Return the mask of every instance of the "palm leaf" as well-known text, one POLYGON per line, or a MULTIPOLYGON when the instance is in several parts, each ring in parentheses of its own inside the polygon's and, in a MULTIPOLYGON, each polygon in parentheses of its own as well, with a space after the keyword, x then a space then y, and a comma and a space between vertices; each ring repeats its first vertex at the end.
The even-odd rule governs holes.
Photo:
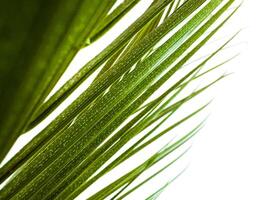
MULTIPOLYGON (((33 152, 34 149, 39 148, 42 144, 48 140, 53 136, 61 129, 69 124, 73 118, 73 115, 76 115, 82 111, 86 105, 92 101, 108 87, 112 82, 126 71, 125 65, 129 66, 139 59, 144 55, 146 50, 148 50, 158 41, 174 27, 193 11, 190 7, 191 4, 194 5, 196 4, 192 1, 189 5, 187 4, 179 9, 164 23, 152 32, 149 37, 144 37, 143 40, 136 44, 136 47, 122 58, 120 62, 113 66, 112 70, 107 71, 108 74, 104 76, 99 80, 93 84, 74 102, 61 114, 43 131, 26 146, 21 151, 16 158, 15 158, 8 163, 5 171, 10 171, 10 168, 14 168, 14 165, 21 164, 21 160, 28 156, 28 154, 33 152), (136 59, 131 59, 129 64, 129 57, 132 57, 136 59), (142 54, 140 49, 144 49, 142 54), (153 38, 153 40, 150 40, 150 37, 153 38), (109 79, 106 77, 110 77, 109 79)), ((105 49, 101 54, 89 62, 95 63, 95 61, 100 55, 100 59, 102 59, 102 54, 106 52, 105 49)), ((107 48, 115 48, 112 46, 118 46, 112 44, 107 48)), ((87 70, 86 66, 81 70, 83 71, 87 70)), ((0 170, 0 176, 5 173, 0 170)), ((77 79, 75 78, 71 80, 71 83, 77 79)), ((80 72, 79 71, 76 76, 80 76, 80 72)), ((107 51, 108 53, 111 51, 107 51)))
MULTIPOLYGON (((172 0, 168 0, 166 1, 158 1, 149 8, 143 15, 115 40, 104 50, 98 55, 93 59, 87 63, 84 67, 59 89, 59 91, 54 94, 44 105, 41 111, 40 115, 44 114, 49 113, 54 109, 52 105, 57 105, 61 102, 75 89, 76 89, 81 82, 99 68, 102 63, 105 62, 108 57, 124 46, 126 41, 130 40, 143 26, 156 16, 156 14, 162 11, 172 0)), ((147 50, 151 48, 171 30, 181 22, 188 16, 197 8, 204 3, 204 0, 191 2, 192 1, 187 2, 179 9, 163 24, 146 37, 140 42, 136 44, 135 51, 130 52, 124 56, 124 61, 120 62, 120 65, 131 65, 140 59, 144 55, 147 50), (128 61, 130 55, 133 59, 132 60, 128 61)), ((119 75, 113 75, 114 79, 121 75, 125 70, 121 69, 116 73, 119 75)), ((113 80, 112 78, 106 85, 109 85, 113 80)), ((39 117, 43 120, 43 115, 39 117)), ((103 90, 99 90, 100 93, 103 90)))
MULTIPOLYGON (((21 89, 21 92, 30 93, 32 101, 32 108, 26 107, 23 120, 19 114, 14 122, 19 121, 15 127, 14 138, 10 140, 10 146, 19 135, 37 125, 59 106, 82 82, 93 74, 97 69, 101 69, 88 88, 44 129, 40 132, 10 160, 0 168, 0 182, 9 181, 3 184, 0 194, 0 199, 73 199, 118 167, 153 144, 174 133, 174 129, 181 126, 204 110, 208 104, 197 108, 170 125, 167 121, 177 112, 227 75, 222 75, 200 88, 184 96, 181 95, 188 87, 193 82, 204 77, 229 61, 229 59, 207 70, 203 70, 207 63, 212 59, 234 38, 236 34, 216 49, 206 58, 165 89, 159 96, 154 97, 155 93, 165 85, 167 81, 185 68, 187 63, 192 59, 223 26, 232 16, 238 8, 227 14, 226 13, 235 0, 213 0, 209 1, 189 0, 184 2, 168 0, 155 0, 143 14, 103 51, 90 61, 45 102, 43 102, 79 49, 100 38, 134 6, 140 1, 137 0, 126 0, 110 13, 109 11, 116 1, 89 1, 81 1, 79 5, 80 12, 75 13, 71 25, 66 26, 66 35, 62 36, 57 48, 62 48, 62 52, 55 53, 47 50, 52 56, 43 57, 37 60, 41 63, 47 58, 52 67, 47 67, 47 73, 42 73, 44 81, 32 92, 34 84, 30 84, 31 92, 21 89), (165 125, 164 130, 159 129, 165 125), (96 16, 92 17, 94 11, 96 16), (73 38, 68 40, 63 38, 73 38)), ((123 199, 152 179, 178 160, 179 156, 146 179, 130 188, 143 173, 149 170, 160 161, 178 149, 198 132, 202 122, 178 140, 168 144, 142 163, 90 196, 89 199, 123 199)), ((171 181, 146 199, 155 199, 171 181)), ((67 11, 67 8, 63 7, 55 11, 55 16, 67 11)), ((21 81, 27 82, 27 77, 21 76, 21 81)), ((31 74, 36 80, 41 78, 35 74, 31 74)), ((59 17, 69 17, 68 13, 59 17)), ((75 12, 69 6, 69 12, 75 12)), ((57 37, 52 31, 51 37, 57 37)), ((40 42, 40 46, 49 39, 40 42)), ((54 28, 52 23, 48 28, 54 28)), ((0 136, 1 140, 7 136, 0 136)), ((22 101, 19 106, 24 106, 22 101)), ((19 90, 14 93, 19 94, 19 90)), ((7 111, 12 112, 12 108, 7 111)))
POLYGON ((1 17, 1 26, 7 33, 5 37, 1 37, 1 74, 0 95, 1 100, 0 137, 0 160, 2 160, 19 135, 23 132, 30 122, 31 117, 41 102, 42 103, 77 52, 85 41, 87 36, 96 24, 98 18, 105 14, 102 10, 110 6, 110 1, 104 1, 100 4, 98 0, 91 1, 79 1, 64 3, 59 0, 56 4, 51 1, 41 2, 43 1, 31 1, 26 4, 22 2, 14 4, 4 0, 1 7, 4 18, 1 17), (14 34, 7 35, 8 32, 14 34), (91 17, 95 14, 95 18, 91 17), (19 12, 19 15, 14 14, 19 12))

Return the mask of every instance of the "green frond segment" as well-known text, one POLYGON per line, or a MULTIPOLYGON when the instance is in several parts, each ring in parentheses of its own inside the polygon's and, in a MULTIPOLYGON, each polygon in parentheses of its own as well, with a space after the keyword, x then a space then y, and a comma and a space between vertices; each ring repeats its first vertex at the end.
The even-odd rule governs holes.
MULTIPOLYGON (((147 160, 143 163, 131 171, 120 178, 116 180, 112 183, 95 194, 91 196, 88 200, 104 199, 130 181, 135 178, 154 165, 168 155, 178 148, 186 142, 193 136, 194 136, 196 132, 195 131, 191 131, 183 137, 174 143, 175 144, 168 145, 165 147, 160 151, 153 155, 147 160)), ((137 188, 143 184, 150 179, 151 179, 158 174, 168 167, 180 158, 182 157, 180 156, 179 156, 171 162, 158 171, 146 180, 140 184, 137 188)))
MULTIPOLYGON (((116 39, 104 50, 98 55, 90 61, 76 74, 59 89, 48 101, 43 104, 38 113, 35 117, 36 122, 33 122, 33 125, 37 123, 50 113, 64 100, 88 77, 94 72, 112 55, 121 48, 123 48, 131 38, 147 24, 151 20, 167 6, 172 0, 167 0, 163 1, 158 1, 154 4, 124 32, 116 39)), ((204 0, 190 0, 184 4, 177 10, 159 27, 146 36, 143 40, 136 44, 134 50, 128 53, 122 58, 123 60, 120 65, 132 66, 136 62, 145 54, 147 50, 151 48, 171 30, 175 27, 191 14, 206 1, 204 0), (129 57, 133 58, 129 61, 129 57)), ((110 70, 106 73, 114 73, 114 70, 110 70)), ((118 70, 119 75, 125 71, 118 70)), ((114 75, 114 79, 118 77, 114 75)), ((113 82, 113 79, 109 81, 113 82)), ((108 85, 111 83, 107 83, 108 85)))
MULTIPOLYGON (((214 36, 236 11, 236 9, 219 21, 234 1, 213 0, 209 1, 189 0, 181 5, 177 4, 177 9, 169 15, 170 9, 175 5, 168 1, 159 0, 154 2, 144 14, 106 49, 93 59, 55 94, 40 110, 35 122, 42 119, 70 94, 82 81, 107 61, 97 77, 81 96, 80 96, 16 155, 0 169, 0 182, 5 181, 10 175, 14 175, 8 183, 0 190, 0 199, 73 199, 78 196, 86 189, 117 167, 156 142, 171 134, 175 135, 175 128, 183 125, 205 109, 208 104, 198 108, 160 130, 167 121, 185 105, 189 103, 227 75, 223 75, 198 89, 178 99, 178 98, 193 81, 205 76, 230 60, 221 63, 207 70, 203 70, 206 64, 213 58, 233 39, 235 35, 215 50, 206 58, 166 89, 157 97, 150 99, 166 82, 184 67, 187 62, 214 36), (179 29, 168 38, 159 47, 155 46, 171 31, 180 25, 179 29), (136 138, 140 136, 138 140, 129 146, 126 150, 116 157, 120 150, 136 138), (159 25, 165 8, 168 17, 159 25)), ((141 182, 130 188, 142 174, 170 154, 178 149, 199 131, 203 124, 203 122, 174 142, 168 144, 141 164, 89 197, 88 199, 106 199, 112 195, 111 199, 123 199, 162 172, 177 161, 184 153, 141 182)), ((138 1, 130 0, 125 2, 112 14, 115 18, 104 19, 92 33, 96 38, 103 33, 125 12, 138 1)), ((171 181, 146 199, 155 199, 166 186, 172 182, 171 181)))
POLYGON ((171 180, 169 181, 163 186, 155 192, 145 199, 148 200, 153 200, 157 199, 164 190, 173 182, 178 178, 185 172, 186 168, 183 170, 171 180))
MULTIPOLYGON (((103 74, 117 62, 121 59, 120 58, 125 56, 131 49, 135 47, 136 43, 140 42, 142 39, 144 37, 152 31, 158 26, 163 13, 162 11, 160 14, 159 14, 155 17, 149 22, 135 35, 133 39, 129 41, 125 47, 119 50, 113 55, 110 58, 102 68, 100 72, 99 72, 97 76, 94 80, 95 83, 102 74, 103 74)), ((169 7, 168 10, 170 10, 169 7)))
POLYGON ((100 22, 88 37, 90 42, 91 44, 104 34, 126 14, 127 14, 129 10, 135 6, 140 0, 125 0, 116 8, 102 20, 100 22))
MULTIPOLYGON (((3 170, 0 170, 0 176, 5 176, 6 172, 10 172, 10 168, 14 170, 23 163, 23 160, 27 159, 30 154, 37 149, 41 149, 39 148, 58 133, 61 134, 60 130, 65 127, 70 123, 74 116, 80 113, 87 105, 98 97, 102 93, 116 80, 126 71, 137 61, 162 38, 171 30, 185 19, 196 9, 201 5, 200 1, 196 4, 195 0, 191 0, 174 12, 166 21, 137 43, 134 48, 125 55, 120 61, 104 74, 100 77, 98 81, 93 84, 76 100, 61 114, 43 131, 39 134, 16 155, 7 165, 3 167, 3 170), (125 66, 130 66, 126 69, 125 66), (127 59, 132 58, 134 59, 127 59)), ((91 61, 94 63, 95 58, 91 61)), ((157 56, 160 56, 159 52, 157 56)), ((75 82, 76 79, 72 80, 75 82)), ((112 45, 108 47, 112 47, 112 45)), ((164 52, 160 53, 163 54, 164 52)))
MULTIPOLYGON (((127 196, 132 193, 143 185, 151 180, 158 175, 163 172, 169 167, 172 165, 184 155, 188 150, 188 148, 185 152, 175 159, 166 165, 149 177, 125 193, 117 198, 115 199, 121 200, 127 196)), ((176 177, 167 183, 161 188, 147 198, 148 199, 154 197, 152 198, 158 197, 163 190, 172 182, 180 176, 185 170, 182 170, 176 177)), ((135 179, 135 178, 127 185, 128 187, 135 179)), ((145 168, 142 173, 146 170, 145 168)), ((147 169, 149 169, 148 167, 147 169)), ((122 190, 121 192, 123 192, 122 190)))
POLYGON ((36 1, 32 0, 26 3, 22 2, 11 3, 7 1, 1 2, 1 29, 6 32, 0 36, 1 43, 0 90, 0 96, 1 102, 0 109, 1 113, 0 120, 0 162, 4 158, 7 153, 16 140, 25 130, 31 121, 32 117, 54 86, 74 56, 82 46, 97 21, 102 15, 102 10, 107 7, 110 1, 87 0, 66 2, 61 0, 56 2, 50 1, 36 1))

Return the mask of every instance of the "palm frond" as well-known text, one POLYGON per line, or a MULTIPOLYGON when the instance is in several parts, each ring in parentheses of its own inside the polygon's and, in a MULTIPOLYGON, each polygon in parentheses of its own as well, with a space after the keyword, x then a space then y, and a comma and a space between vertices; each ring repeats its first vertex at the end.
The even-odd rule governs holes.
POLYGON ((0 160, 2 160, 19 135, 22 134, 31 121, 32 116, 40 104, 42 103, 63 73, 70 62, 81 47, 97 22, 98 19, 104 14, 103 10, 110 6, 110 1, 105 1, 101 2, 94 0, 92 1, 77 1, 64 3, 62 0, 55 3, 48 1, 44 2, 40 1, 31 1, 26 4, 24 2, 12 3, 4 1, 2 5, 4 17, 1 17, 1 26, 6 32, 6 36, 1 38, 1 74, 0 95, 1 100, 0 135, 0 160))
MULTIPOLYGON (((141 0, 126 0, 110 12, 116 1, 89 1, 85 0, 78 3, 69 2, 58 8, 50 9, 54 16, 59 16, 56 20, 43 27, 43 30, 52 32, 35 46, 38 51, 37 57, 32 57, 27 73, 19 77, 14 83, 22 82, 29 88, 15 88, 6 81, 0 88, 11 88, 15 95, 23 95, 21 103, 14 102, 14 96, 4 97, 3 103, 11 99, 5 109, 13 115, 18 113, 15 118, 0 119, 1 132, 0 137, 2 144, 7 136, 12 136, 7 145, 1 146, 3 158, 18 136, 39 124, 63 102, 88 78, 99 69, 98 74, 85 91, 14 156, 0 168, 0 183, 5 182, 0 192, 0 199, 74 199, 112 171, 167 136, 175 135, 175 130, 202 112, 210 103, 202 105, 169 124, 169 119, 212 86, 228 75, 221 75, 198 89, 182 95, 191 84, 213 72, 233 58, 227 59, 223 62, 205 70, 206 64, 215 57, 235 38, 235 34, 200 62, 187 71, 171 85, 165 85, 169 80, 185 68, 187 63, 204 47, 235 13, 239 7, 229 11, 235 0, 189 0, 185 1, 155 0, 143 14, 108 46, 82 68, 46 101, 44 101, 79 49, 99 39, 132 8, 141 0), (9 107, 13 105, 21 107, 16 112, 9 107), (157 97, 153 96, 164 87, 163 91, 157 97), (44 47, 44 43, 51 42, 51 46, 44 47), (31 104, 26 106, 24 98, 31 104), (40 85, 36 85, 36 80, 40 80, 40 85), (12 129, 4 124, 15 126, 12 129), (33 78, 28 80, 28 75, 33 78)), ((186 143, 199 131, 203 124, 202 121, 186 134, 163 147, 144 161, 99 190, 94 192, 88 199, 124 199, 180 159, 187 151, 181 154, 147 178, 136 184, 136 180, 186 143)), ((146 199, 155 199, 172 180, 171 180, 146 199)), ((33 39, 39 39, 43 35, 39 33, 33 39)), ((43 15, 39 12, 40 20, 46 20, 43 15)), ((10 77, 16 78, 13 72, 10 77)), ((49 10, 42 8, 43 12, 49 10)))

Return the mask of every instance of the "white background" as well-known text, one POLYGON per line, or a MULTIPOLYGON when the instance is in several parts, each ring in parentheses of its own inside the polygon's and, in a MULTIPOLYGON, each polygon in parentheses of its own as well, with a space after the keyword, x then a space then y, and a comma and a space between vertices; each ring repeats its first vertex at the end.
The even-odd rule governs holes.
MULTIPOLYGON (((266 1, 260 1, 246 0, 235 17, 224 30, 225 37, 242 27, 242 31, 232 45, 237 46, 241 55, 227 65, 228 72, 233 72, 235 73, 226 80, 211 91, 215 99, 211 105, 211 114, 205 126, 199 135, 197 135, 189 154, 189 160, 190 164, 187 170, 161 194, 159 199, 164 200, 239 200, 267 200, 267 135, 266 120, 267 106, 266 87, 267 85, 265 60, 267 56, 266 52, 267 40, 266 22, 267 18, 267 5, 266 1)), ((81 67, 91 57, 105 47, 94 43, 93 52, 82 51, 70 67, 58 87, 77 70, 76 65, 78 61, 81 67)), ((113 34, 113 31, 117 33, 122 31, 123 24, 128 24, 136 18, 150 2, 145 0, 138 8, 133 10, 128 18, 124 20, 113 29, 106 39, 106 44, 114 39, 117 34, 113 34)), ((10 158, 18 149, 19 146, 31 138, 28 134, 26 139, 21 138, 11 152, 6 160, 10 158)), ((144 199, 142 192, 131 199, 144 199)), ((162 186, 168 178, 159 180, 162 186)), ((58 109, 59 113, 67 105, 58 109)), ((52 117, 46 123, 46 124, 54 118, 52 117)))
POLYGON ((242 49, 241 54, 235 61, 231 62, 228 66, 235 74, 218 86, 215 93, 216 98, 212 105, 212 113, 205 127, 195 141, 191 151, 191 163, 187 171, 171 185, 166 190, 162 195, 160 199, 164 200, 168 199, 173 200, 179 199, 188 200, 267 200, 267 130, 266 126, 267 100, 266 88, 267 84, 266 72, 267 44, 267 31, 266 27, 267 13, 267 5, 266 1, 261 1, 245 0, 241 9, 231 24, 232 28, 239 26, 243 29, 237 40, 245 42, 242 49))

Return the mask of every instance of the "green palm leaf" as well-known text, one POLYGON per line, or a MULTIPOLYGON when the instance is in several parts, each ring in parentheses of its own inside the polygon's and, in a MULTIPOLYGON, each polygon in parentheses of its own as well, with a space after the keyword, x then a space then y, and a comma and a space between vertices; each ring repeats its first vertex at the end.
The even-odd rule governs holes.
POLYGON ((30 123, 31 117, 38 107, 44 100, 65 70, 68 65, 85 41, 87 36, 94 27, 98 18, 105 14, 104 10, 108 10, 111 5, 109 1, 104 1, 100 3, 96 0, 92 1, 78 1, 65 3, 59 0, 56 4, 49 1, 45 2, 39 1, 35 1, 15 3, 11 3, 7 1, 2 1, 1 12, 5 17, 1 17, 1 31, 6 30, 6 35, 1 35, 1 74, 0 95, 1 100, 0 137, 0 161, 2 159, 18 137, 30 123), (91 17, 95 14, 95 18, 91 17))
MULTIPOLYGON (((26 51, 33 52, 36 48, 38 53, 28 56, 27 72, 16 78, 15 69, 20 69, 22 65, 13 65, 8 68, 1 67, 1 71, 8 75, 8 69, 12 72, 10 76, 15 81, 10 84, 8 77, 1 81, 1 103, 6 106, 0 119, 1 158, 2 160, 19 135, 39 124, 77 89, 79 85, 99 69, 99 73, 84 92, 14 156, 0 168, 0 182, 4 186, 0 191, 0 199, 73 199, 118 167, 153 144, 170 135, 175 135, 175 128, 182 126, 204 110, 208 104, 201 106, 171 123, 169 119, 213 85, 228 75, 222 75, 196 90, 182 95, 192 83, 206 76, 232 59, 227 60, 206 70, 204 68, 209 61, 217 56, 236 35, 236 34, 212 52, 201 62, 190 69, 172 84, 167 86, 160 95, 153 97, 170 79, 182 71, 191 60, 223 26, 232 16, 237 11, 238 7, 229 13, 227 12, 235 0, 189 0, 185 1, 155 0, 146 11, 105 49, 89 62, 46 101, 44 101, 79 49, 99 39, 132 8, 137 4, 140 0, 126 0, 109 13, 116 1, 85 1, 71 2, 52 9, 47 1, 47 8, 40 8, 43 12, 50 11, 52 16, 58 16, 55 21, 49 21, 50 17, 41 12, 36 20, 43 20, 48 24, 41 29, 49 33, 46 38, 39 32, 35 35, 28 33, 23 40, 33 36, 35 44, 26 51), (12 86, 18 83, 27 84, 27 88, 12 86), (17 94, 22 101, 14 101, 17 94), (11 96, 5 96, 6 92, 12 92, 11 96), (41 81, 37 86, 35 81, 41 81)), ((196 134, 200 129, 202 122, 174 142, 169 143, 142 163, 104 187, 95 192, 87 199, 123 199, 132 193, 176 162, 181 155, 139 183, 135 181, 160 161, 172 154, 196 134)), ((160 188, 146 199, 155 199, 172 180, 160 188)), ((17 48, 14 40, 11 51, 17 48)), ((5 48, 0 48, 4 52, 10 53, 5 48)), ((11 62, 6 55, 6 63, 11 62)), ((37 8, 40 4, 32 2, 37 8)), ((29 19, 25 17, 25 26, 29 19)), ((17 58, 25 54, 17 54, 17 58)), ((29 14, 32 19, 34 12, 29 14)))

